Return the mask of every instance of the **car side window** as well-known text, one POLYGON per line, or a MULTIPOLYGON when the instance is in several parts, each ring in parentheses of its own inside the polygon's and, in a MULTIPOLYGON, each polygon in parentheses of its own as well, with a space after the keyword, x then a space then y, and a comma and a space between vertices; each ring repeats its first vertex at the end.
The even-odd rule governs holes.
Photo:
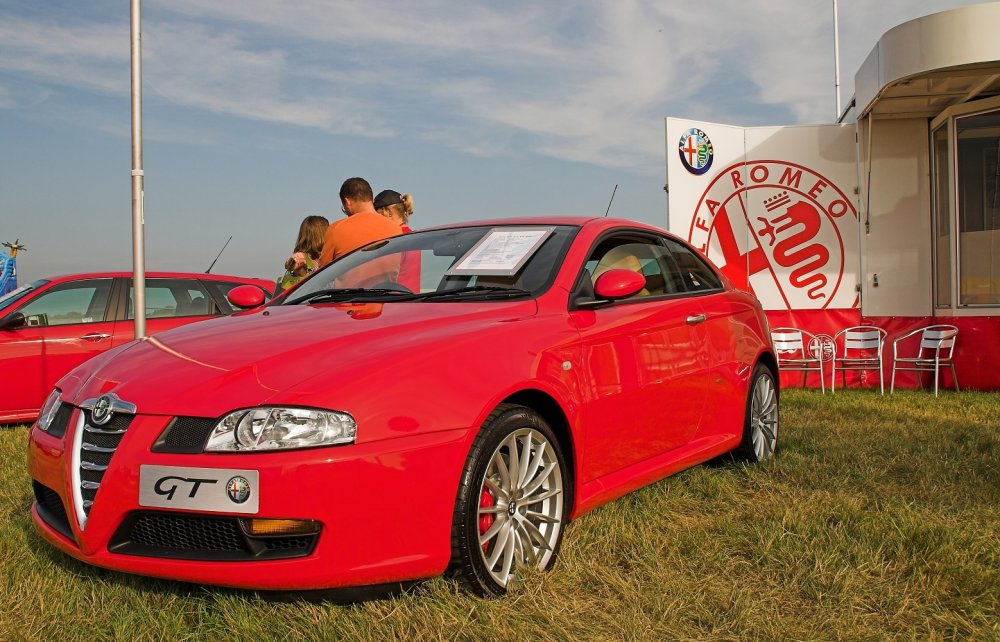
MULTIPOLYGON (((206 289, 199 281, 192 279, 148 279, 146 283, 145 296, 145 310, 146 318, 163 318, 212 315, 219 313, 206 289)), ((130 287, 126 319, 133 319, 134 288, 130 287)))
POLYGON ((102 322, 105 318, 112 283, 112 279, 90 279, 67 283, 55 286, 24 305, 17 310, 25 316, 27 326, 50 326, 102 322))
POLYGON ((679 269, 681 280, 688 291, 697 292, 721 289, 722 284, 718 276, 706 261, 689 248, 671 239, 667 239, 666 242, 679 269))
POLYGON ((628 300, 674 293, 678 291, 677 285, 676 272, 665 248, 653 239, 630 237, 615 237, 601 241, 595 248, 584 265, 592 283, 607 271, 614 269, 629 269, 642 275, 646 281, 646 287, 628 300))

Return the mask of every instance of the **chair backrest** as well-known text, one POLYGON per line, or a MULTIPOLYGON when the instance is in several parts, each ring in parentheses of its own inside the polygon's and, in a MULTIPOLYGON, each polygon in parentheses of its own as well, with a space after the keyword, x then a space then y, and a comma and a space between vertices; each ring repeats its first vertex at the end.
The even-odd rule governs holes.
POLYGON ((774 328, 771 332, 771 338, 777 353, 798 353, 805 357, 805 347, 803 339, 803 331, 795 328, 774 328))
POLYGON ((886 330, 875 326, 854 326, 838 332, 834 339, 839 344, 842 337, 842 356, 848 358, 852 352, 856 353, 860 352, 877 355, 880 359, 887 334, 886 330))
POLYGON ((950 325, 934 325, 923 328, 921 335, 920 348, 921 355, 925 350, 937 352, 938 358, 951 359, 953 350, 958 331, 957 327, 950 325))

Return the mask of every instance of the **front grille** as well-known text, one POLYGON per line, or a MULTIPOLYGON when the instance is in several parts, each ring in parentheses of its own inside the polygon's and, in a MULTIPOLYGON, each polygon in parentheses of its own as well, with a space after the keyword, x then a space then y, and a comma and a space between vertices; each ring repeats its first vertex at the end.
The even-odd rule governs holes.
POLYGON ((218 420, 194 417, 175 417, 166 428, 151 448, 153 452, 164 453, 193 454, 202 452, 211 432, 218 420))
POLYGON ((80 443, 79 460, 80 486, 79 490, 84 513, 88 516, 95 496, 110 462, 135 415, 116 413, 108 423, 102 426, 93 425, 90 410, 84 410, 84 419, 81 428, 83 432, 80 443))
POLYGON ((74 540, 65 507, 60 496, 52 489, 34 480, 32 485, 39 516, 50 526, 69 539, 74 540))
POLYGON ((47 432, 55 437, 59 438, 63 437, 67 428, 69 420, 74 408, 71 404, 61 403, 55 414, 47 432))
POLYGON ((313 551, 319 534, 288 536, 252 537, 243 532, 237 517, 181 514, 152 511, 140 511, 132 514, 122 523, 109 544, 109 550, 115 553, 162 558, 219 561, 287 559, 307 556, 313 551))

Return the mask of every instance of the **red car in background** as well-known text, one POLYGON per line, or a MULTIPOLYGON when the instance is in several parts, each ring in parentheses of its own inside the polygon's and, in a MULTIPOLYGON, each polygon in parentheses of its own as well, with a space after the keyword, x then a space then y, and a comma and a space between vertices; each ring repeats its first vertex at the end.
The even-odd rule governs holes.
POLYGON ((83 562, 121 571, 199 583, 262 589, 296 590, 389 584, 449 573, 480 594, 502 594, 526 567, 547 568, 555 561, 568 520, 643 485, 728 452, 751 463, 770 459, 778 446, 778 369, 763 311, 753 295, 735 290, 724 275, 679 238, 642 223, 602 218, 548 218, 481 222, 414 232, 367 245, 335 261, 268 304, 251 288, 235 288, 228 297, 249 311, 175 329, 114 349, 75 369, 55 384, 29 434, 28 467, 34 491, 33 522, 48 543, 83 562), (400 266, 411 257, 420 274, 399 281, 400 266))
MULTIPOLYGON (((134 339, 131 272, 106 272, 59 276, 38 280, 0 297, 0 371, 3 375, 0 387, 0 424, 35 420, 47 393, 62 376, 91 357, 134 339)), ((267 280, 209 274, 150 272, 146 274, 146 332, 151 334, 204 319, 232 313, 234 309, 225 298, 229 290, 240 285, 254 285, 270 293, 275 285, 267 280)))

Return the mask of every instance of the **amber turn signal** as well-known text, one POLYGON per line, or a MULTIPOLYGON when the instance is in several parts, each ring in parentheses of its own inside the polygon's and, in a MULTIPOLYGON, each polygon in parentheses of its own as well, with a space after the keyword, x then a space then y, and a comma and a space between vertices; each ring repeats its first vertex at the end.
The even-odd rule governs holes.
POLYGON ((314 534, 320 532, 320 523, 313 520, 277 519, 250 518, 240 520, 243 529, 246 534, 254 537, 263 536, 298 535, 314 534))

